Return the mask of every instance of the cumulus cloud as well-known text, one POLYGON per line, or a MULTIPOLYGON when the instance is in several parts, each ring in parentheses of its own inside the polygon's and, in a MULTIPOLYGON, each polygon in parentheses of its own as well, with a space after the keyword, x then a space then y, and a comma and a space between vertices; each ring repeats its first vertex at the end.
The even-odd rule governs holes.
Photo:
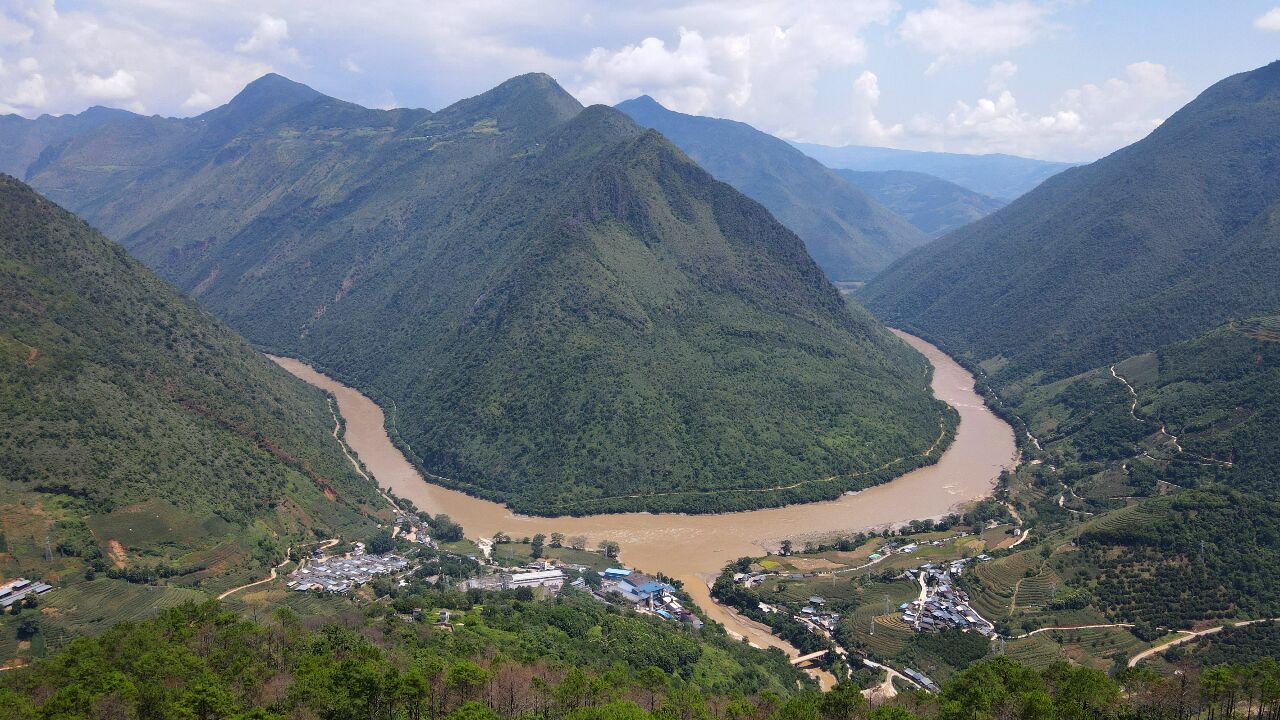
POLYGON ((1277 6, 1255 19, 1254 24, 1255 28, 1266 31, 1276 31, 1280 32, 1280 6, 1277 6))
POLYGON ((675 110, 738 119, 782 137, 832 144, 865 143, 936 149, 1046 153, 1075 158, 1141 134, 1173 107, 1158 99, 1178 91, 1161 66, 1138 63, 1111 80, 1075 88, 1052 103, 1025 108, 1014 85, 1023 79, 1011 53, 1054 31, 1053 0, 920 0, 905 12, 896 0, 699 0, 605 5, 599 0, 548 0, 539 4, 476 0, 465 3, 409 3, 375 0, 326 6, 321 13, 310 0, 210 0, 82 0, 63 8, 48 0, 0 0, 0 110, 27 114, 77 112, 94 103, 116 104, 148 112, 189 115, 223 104, 251 80, 272 70, 331 94, 377 108, 397 104, 397 98, 434 108, 480 92, 515 74, 548 71, 584 103, 611 103, 647 93, 675 110), (927 52, 935 65, 982 62, 990 68, 969 99, 918 115, 920 89, 885 71, 898 53, 927 52), (888 35, 887 46, 872 52, 867 44, 888 35))
POLYGON ((1046 111, 1034 112, 1021 108, 1014 94, 1004 84, 1016 70, 1003 63, 992 68, 988 83, 994 97, 981 98, 971 103, 960 101, 942 119, 923 114, 913 119, 909 127, 912 138, 922 146, 966 152, 1001 152, 1076 160, 1088 159, 1139 139, 1160 124, 1171 102, 1183 99, 1184 89, 1169 77, 1167 67, 1146 61, 1128 64, 1122 77, 1114 77, 1100 83, 1090 83, 1064 92, 1046 111))
POLYGON ((902 136, 904 127, 900 124, 886 125, 876 116, 876 107, 879 103, 880 97, 879 79, 872 71, 863 71, 854 82, 854 89, 851 113, 854 134, 860 142, 871 144, 887 144, 902 136))
MULTIPOLYGON (((89 2, 64 10, 49 0, 8 0, 0 17, 0 60, 5 70, 0 76, 0 100, 8 110, 32 116, 44 113, 78 112, 91 105, 105 103, 140 111, 179 112, 213 106, 271 67, 266 62, 242 55, 229 46, 217 47, 217 42, 203 39, 196 31, 199 26, 181 13, 201 4, 167 4, 162 0, 138 0, 147 4, 145 11, 127 6, 133 0, 121 0, 106 11, 89 2)), ((247 27, 256 22, 257 15, 219 8, 223 23, 247 27)))
POLYGON ((622 46, 593 48, 577 68, 569 87, 585 102, 613 103, 641 94, 649 94, 668 107, 683 112, 730 117, 752 123, 784 137, 804 137, 817 141, 841 139, 875 126, 866 87, 847 83, 834 89, 820 87, 825 77, 855 68, 867 59, 867 48, 861 33, 872 25, 888 23, 897 8, 893 2, 874 0, 858 3, 826 2, 805 3, 764 2, 748 6, 717 2, 661 12, 681 21, 673 42, 654 35, 622 46), (853 113, 841 113, 840 108, 853 106, 853 113))
POLYGON ((1050 7, 1023 0, 976 5, 966 0, 940 0, 931 8, 908 11, 899 27, 899 36, 910 45, 936 57, 928 69, 931 73, 952 60, 1001 54, 1029 44, 1052 27, 1048 19, 1052 11, 1050 7))
POLYGON ((298 51, 285 43, 289 38, 288 22, 283 18, 264 14, 259 17, 255 28, 249 36, 239 41, 235 46, 236 51, 247 54, 258 54, 275 55, 290 62, 297 62, 299 58, 298 51))
POLYGON ((34 35, 34 30, 29 26, 23 23, 13 19, 3 14, 0 14, 0 46, 8 46, 17 45, 27 41, 34 35))
POLYGON ((106 100, 118 100, 134 98, 136 94, 136 80, 134 76, 122 69, 118 69, 108 77, 101 76, 90 73, 86 74, 78 72, 73 73, 74 84, 78 93, 87 98, 106 100))

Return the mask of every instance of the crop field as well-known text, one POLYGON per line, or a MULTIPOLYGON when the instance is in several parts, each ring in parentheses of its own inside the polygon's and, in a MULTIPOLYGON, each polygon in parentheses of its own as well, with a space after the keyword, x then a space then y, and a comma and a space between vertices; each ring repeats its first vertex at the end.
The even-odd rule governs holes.
POLYGON ((1037 552, 1023 551, 990 562, 978 564, 974 571, 975 576, 982 582, 970 591, 973 608, 989 619, 999 618, 1010 614, 1015 592, 1020 582, 1026 578, 1027 570, 1037 570, 1043 560, 1037 552))
POLYGON ((759 587, 761 594, 770 602, 784 602, 804 604, 809 596, 818 596, 830 600, 836 599, 863 602, 865 592, 860 592, 854 580, 848 577, 827 575, 799 580, 780 580, 772 578, 765 580, 759 587))
POLYGON ((1064 582, 1051 568, 1032 577, 1025 577, 1018 581, 1016 588, 1016 594, 1012 601, 1012 607, 1025 609, 1042 607, 1050 601, 1059 589, 1063 588, 1064 582))
POLYGON ((1140 524, 1150 518, 1152 511, 1142 504, 1134 504, 1127 507, 1115 510, 1102 515, 1084 524, 1081 528, 1081 532, 1094 529, 1101 530, 1113 530, 1140 524))
POLYGON ((191 547, 208 535, 208 529, 190 513, 185 512, 165 501, 153 500, 104 514, 91 516, 87 522, 101 544, 114 539, 127 548, 148 547, 164 544, 191 547))
MULTIPOLYGON (((566 563, 584 565, 594 570, 599 571, 617 564, 617 560, 611 560, 600 553, 587 550, 580 550, 567 547, 555 548, 544 546, 543 557, 558 559, 566 563)), ((532 546, 528 543, 513 542, 496 545, 492 550, 495 561, 505 565, 523 565, 532 561, 532 546)))
POLYGON ((902 623, 897 607, 902 603, 917 598, 918 586, 914 582, 898 581, 891 583, 876 583, 863 590, 863 603, 855 610, 842 619, 840 623, 846 637, 856 646, 864 647, 878 657, 884 659, 890 658, 900 651, 906 643, 914 635, 914 631, 902 623), (885 612, 886 601, 890 611, 885 612))
POLYGON ((208 594, 185 588, 134 584, 119 580, 101 578, 69 585, 50 592, 43 603, 44 607, 53 610, 48 615, 58 623, 81 634, 91 634, 117 623, 143 620, 166 608, 175 606, 189 600, 200 601, 208 599, 208 594))
POLYGON ((1012 659, 1033 667, 1042 668, 1054 662, 1069 660, 1069 657, 1062 647, 1045 633, 1028 637, 1008 641, 1003 652, 1012 659))

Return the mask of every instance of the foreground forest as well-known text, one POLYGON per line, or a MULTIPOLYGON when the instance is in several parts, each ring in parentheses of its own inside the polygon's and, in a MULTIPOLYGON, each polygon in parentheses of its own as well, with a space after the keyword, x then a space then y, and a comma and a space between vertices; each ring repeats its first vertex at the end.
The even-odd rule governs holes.
POLYGON ((430 718, 469 720, 528 718, 587 720, 910 720, 917 718, 944 720, 1183 718, 1206 712, 1224 717, 1238 709, 1250 718, 1273 718, 1280 709, 1280 666, 1268 657, 1248 665, 1221 665, 1177 679, 1162 679, 1147 671, 1127 671, 1112 679, 1100 671, 1059 663, 1037 671, 1003 657, 979 662, 957 674, 936 696, 907 692, 872 709, 856 685, 843 684, 824 694, 803 686, 776 650, 769 663, 742 664, 745 655, 764 655, 719 636, 699 641, 655 619, 600 610, 592 601, 570 594, 552 603, 524 601, 513 592, 481 595, 454 629, 434 627, 384 612, 352 613, 333 623, 306 623, 284 610, 263 624, 244 619, 212 603, 180 606, 144 623, 119 625, 100 637, 77 641, 54 657, 0 678, 0 719, 13 720, 137 718, 391 720, 430 718))

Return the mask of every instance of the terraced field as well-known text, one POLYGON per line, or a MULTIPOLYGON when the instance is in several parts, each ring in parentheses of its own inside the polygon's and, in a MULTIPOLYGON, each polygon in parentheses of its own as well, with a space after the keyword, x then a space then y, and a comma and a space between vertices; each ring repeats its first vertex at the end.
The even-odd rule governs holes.
POLYGON ((57 588, 42 599, 40 622, 46 643, 50 650, 56 649, 76 636, 97 634, 118 623, 139 621, 149 618, 161 610, 189 601, 202 601, 210 598, 207 594, 195 590, 164 586, 138 585, 119 580, 101 578, 57 588))
POLYGON ((1004 649, 1005 654, 1017 661, 1035 667, 1044 667, 1056 661, 1066 661, 1070 658, 1060 645, 1045 633, 1020 639, 1008 641, 1004 649))
POLYGON ((864 647, 880 658, 887 659, 898 653, 915 632, 902 623, 897 608, 901 603, 916 599, 919 586, 912 582, 900 581, 887 584, 879 583, 873 584, 864 593, 863 603, 854 611, 841 620, 842 631, 849 642, 858 647, 864 647), (889 614, 885 613, 886 596, 890 609, 889 614), (873 620, 875 628, 872 633, 873 620))
POLYGON ((1051 569, 1047 569, 1034 577, 1025 577, 1019 580, 1016 586, 1016 594, 1011 605, 1013 609, 1037 609, 1046 605, 1058 591, 1064 587, 1064 581, 1051 569))
POLYGON ((1043 560, 1038 553, 1031 551, 1023 551, 990 562, 978 564, 973 572, 979 581, 971 590, 971 604, 983 616, 992 620, 1010 615, 1016 589, 1025 578, 1028 570, 1038 570, 1043 560))

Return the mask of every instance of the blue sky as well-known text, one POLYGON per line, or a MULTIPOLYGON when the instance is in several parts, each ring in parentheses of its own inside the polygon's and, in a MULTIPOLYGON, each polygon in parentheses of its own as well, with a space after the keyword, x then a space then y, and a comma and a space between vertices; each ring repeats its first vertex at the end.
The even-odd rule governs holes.
POLYGON ((1137 139, 1211 83, 1280 58, 1280 2, 1272 0, 1130 2, 1093 0, 845 0, 841 2, 787 0, 621 3, 586 0, 427 2, 316 3, 310 0, 76 0, 0 0, 0 112, 63 113, 101 104, 166 115, 193 115, 224 102, 250 80, 272 70, 335 96, 376 107, 407 106, 438 108, 523 72, 547 71, 584 102, 613 103, 644 92, 681 111, 738 119, 784 137, 830 144, 865 144, 962 152, 1007 152, 1050 159, 1091 160, 1137 139))

